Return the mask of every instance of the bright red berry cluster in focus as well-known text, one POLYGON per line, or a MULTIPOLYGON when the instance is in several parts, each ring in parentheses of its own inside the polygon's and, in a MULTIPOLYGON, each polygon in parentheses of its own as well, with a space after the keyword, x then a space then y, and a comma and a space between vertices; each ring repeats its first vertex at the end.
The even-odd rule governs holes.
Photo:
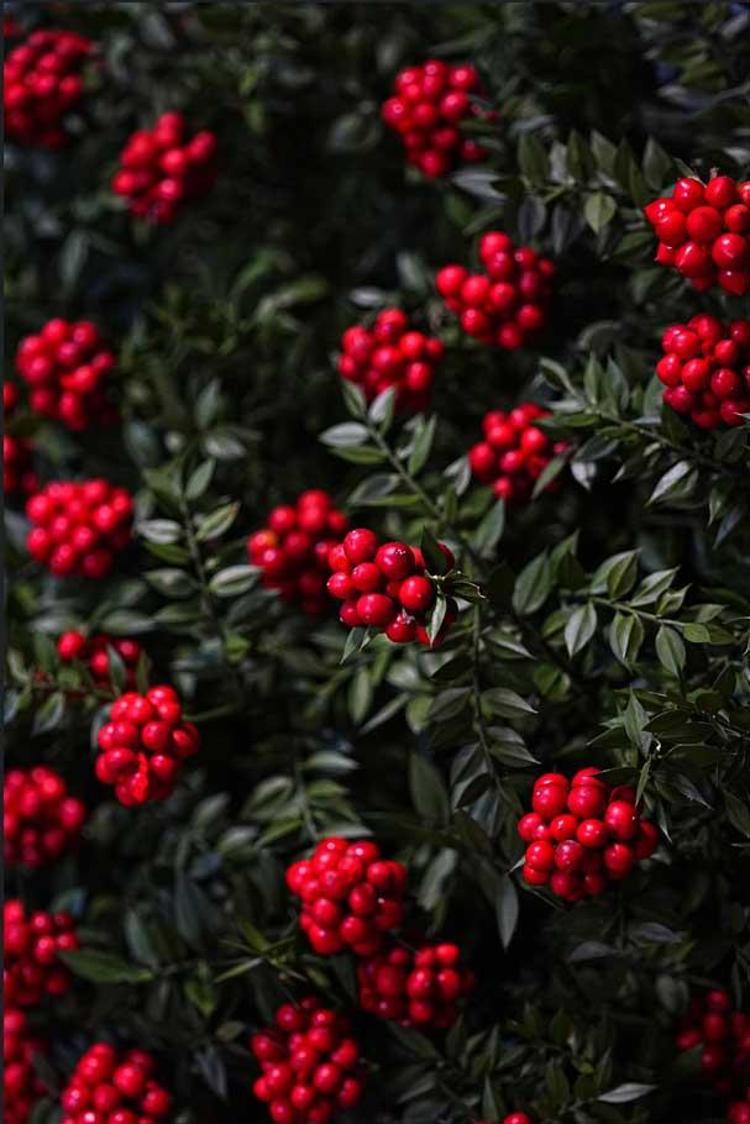
POLYGON ((127 691, 110 706, 109 719, 98 732, 97 741, 100 752, 95 765, 96 775, 102 783, 114 786, 117 800, 125 806, 139 805, 151 801, 163 801, 172 793, 179 777, 184 759, 199 751, 200 735, 194 724, 183 720, 181 702, 176 691, 170 686, 158 685, 149 689, 145 695, 127 691))
MULTIPOLYGON (((3 488, 6 501, 13 495, 27 496, 38 490, 38 479, 33 467, 33 446, 28 439, 12 435, 5 432, 3 436, 3 488)), ((7 380, 3 385, 3 411, 6 427, 18 404, 20 396, 17 386, 7 380)))
POLYGON ((252 1035, 250 1047, 263 1072, 253 1085, 254 1096, 268 1105, 269 1115, 274 1124, 327 1124, 337 1112, 353 1108, 360 1100, 364 1083, 364 1073, 361 1065, 359 1044, 352 1035, 348 1019, 339 1013, 324 1007, 316 997, 306 997, 298 1005, 286 1004, 277 1009, 274 1025, 252 1035))
POLYGON ((413 950, 398 945, 381 954, 362 960, 357 967, 360 1002, 364 1011, 404 1025, 445 1029, 452 1025, 458 1015, 458 1003, 473 989, 475 982, 473 973, 462 966, 460 949, 456 944, 444 943, 436 946, 424 944, 413 950))
POLYGON ((628 785, 611 788, 600 779, 597 767, 587 767, 575 774, 571 781, 561 774, 549 773, 541 776, 535 781, 532 797, 532 811, 521 818, 518 824, 518 834, 527 845, 523 870, 524 881, 533 886, 548 885, 556 896, 571 902, 604 893, 610 884, 625 879, 637 862, 651 857, 658 844, 658 830, 648 821, 642 819, 635 802, 636 791, 628 785))
POLYGON ((440 269, 436 276, 436 286, 447 307, 459 317, 462 330, 486 345, 515 350, 532 341, 544 327, 556 268, 552 261, 542 257, 531 247, 516 247, 509 236, 503 232, 493 231, 482 235, 479 244, 479 256, 486 272, 472 274, 461 264, 451 264, 440 269))
POLYGON ((475 66, 465 64, 451 65, 441 60, 429 60, 422 65, 409 67, 399 72, 394 81, 394 94, 382 106, 381 115, 385 124, 400 134, 407 153, 407 161, 421 170, 429 178, 440 178, 461 163, 474 163, 486 159, 487 151, 482 145, 462 132, 462 123, 470 119, 496 120, 497 112, 486 110, 470 97, 480 93, 480 79, 475 66))
MULTIPOLYGON (((535 422, 550 416, 549 412, 530 402, 520 404, 508 412, 496 410, 488 412, 483 419, 484 440, 471 447, 468 456, 469 464, 474 475, 480 482, 490 487, 496 497, 511 502, 526 502, 530 497, 536 481, 553 458, 568 449, 566 442, 554 442, 535 422)), ((551 491, 559 488, 559 480, 553 480, 546 488, 551 491)))
POLYGON ((44 995, 59 996, 67 992, 70 986, 70 974, 58 957, 58 952, 76 950, 79 946, 72 915, 61 912, 53 914, 39 910, 27 916, 23 902, 17 899, 9 899, 4 902, 3 915, 4 978, 4 998, 8 1005, 26 1007, 38 1004, 44 995))
POLYGON ((384 390, 396 387, 396 409, 417 412, 425 410, 429 402, 436 369, 444 354, 444 346, 440 340, 410 328, 408 316, 397 307, 381 310, 370 330, 361 325, 349 327, 341 338, 342 352, 338 361, 338 370, 342 377, 361 386, 369 403, 384 390))
POLYGON ((82 431, 94 425, 112 424, 117 418, 117 412, 105 396, 102 385, 115 364, 115 355, 104 346, 99 330, 90 320, 73 322, 55 318, 47 322, 39 333, 27 336, 21 340, 16 353, 16 369, 29 388, 29 404, 32 411, 60 421, 71 430, 82 431))
MULTIPOLYGON (((377 535, 369 529, 359 528, 349 532, 341 543, 330 549, 328 560, 332 575, 326 585, 332 596, 343 601, 339 619, 348 627, 372 627, 384 632, 394 643, 406 643, 415 640, 430 646, 426 617, 436 601, 436 589, 434 583, 427 575, 422 551, 397 541, 381 544, 377 535)), ((456 617, 455 603, 449 601, 449 607, 439 633, 433 642, 433 646, 441 642, 456 617)), ((448 548, 441 544, 450 571, 455 560, 448 548)))
POLYGON ((76 630, 70 630, 60 635, 55 646, 60 659, 64 662, 80 661, 85 663, 96 684, 111 685, 111 677, 109 648, 113 649, 121 659, 125 668, 125 683, 130 690, 135 684, 137 667, 143 653, 143 647, 133 639, 116 637, 101 633, 86 637, 84 633, 76 630))
POLYGON ((32 1034, 24 1012, 7 1004, 3 1013, 3 1107, 5 1124, 27 1124, 34 1104, 46 1091, 37 1073, 33 1057, 44 1052, 43 1042, 32 1034))
POLYGON ((131 135, 120 156, 120 168, 113 177, 112 186, 114 193, 125 198, 132 214, 159 224, 170 224, 183 205, 206 195, 213 185, 216 177, 216 135, 207 129, 195 133, 190 140, 186 140, 186 121, 180 112, 166 112, 160 116, 152 129, 138 130, 131 135))
POLYGON ((686 1051, 700 1047, 700 1074, 721 1096, 735 1098, 728 1111, 728 1124, 750 1124, 750 1098, 747 1094, 748 1076, 750 1069, 750 1015, 734 1009, 729 994, 719 988, 693 998, 687 1013, 679 1026, 676 1041, 677 1050, 686 1051))
POLYGON ((328 837, 318 843, 311 857, 293 863, 287 870, 286 879, 288 888, 303 901, 300 924, 314 950, 321 955, 332 955, 348 948, 361 957, 371 955, 381 947, 384 934, 399 926, 403 917, 403 901, 407 885, 407 871, 400 862, 382 859, 378 844, 368 840, 350 842, 340 837, 328 837))
POLYGON ((59 30, 36 30, 26 40, 10 51, 4 63, 4 98, 5 126, 8 138, 20 144, 40 146, 55 149, 62 147, 69 139, 61 120, 81 99, 84 89, 80 71, 93 50, 92 40, 72 32, 59 30))
POLYGON ((148 1051, 133 1049, 121 1055, 109 1044, 100 1042, 95 1044, 82 1055, 60 1097, 63 1114, 60 1124, 96 1124, 100 1121, 110 1124, 153 1124, 168 1116, 172 1108, 172 1095, 153 1078, 156 1065, 153 1055, 148 1051))
POLYGON ((252 534, 247 541, 247 552, 250 563, 262 568, 264 585, 277 591, 285 602, 297 603, 306 614, 317 615, 325 611, 329 604, 325 588, 328 555, 331 547, 340 541, 348 526, 348 518, 334 506, 331 496, 324 490, 316 489, 301 493, 295 505, 281 505, 271 510, 266 527, 252 534))
POLYGON ((84 806, 80 800, 69 795, 63 778, 51 768, 40 765, 27 769, 15 768, 7 772, 4 784, 4 852, 6 864, 36 868, 56 860, 78 840, 86 815, 84 806))
POLYGON ((685 324, 670 325, 663 334, 661 343, 664 354, 656 368, 657 376, 666 388, 663 395, 664 401, 680 414, 688 414, 700 428, 714 429, 723 423, 732 426, 744 424, 741 414, 750 411, 750 320, 735 320, 725 325, 713 315, 699 314, 685 324))
POLYGON ((726 175, 716 175, 706 184, 695 178, 679 179, 674 186, 671 198, 659 198, 646 205, 644 212, 659 241, 656 257, 657 262, 673 267, 701 292, 717 285, 730 294, 742 296, 750 289, 750 181, 738 182, 726 175))
POLYGON ((25 510, 33 526, 27 535, 27 548, 33 559, 44 564, 57 576, 79 576, 100 580, 110 572, 116 555, 130 544, 134 500, 126 489, 114 486, 102 478, 81 481, 53 481, 29 499, 25 510))

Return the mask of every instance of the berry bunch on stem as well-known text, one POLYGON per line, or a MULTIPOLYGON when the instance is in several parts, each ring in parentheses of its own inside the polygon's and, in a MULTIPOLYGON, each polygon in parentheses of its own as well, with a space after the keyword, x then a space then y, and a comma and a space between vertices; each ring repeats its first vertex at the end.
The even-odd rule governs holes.
POLYGON ((324 585, 328 572, 327 561, 330 550, 344 536, 349 524, 347 516, 335 506, 329 493, 319 488, 302 492, 295 504, 278 505, 270 512, 266 526, 250 535, 247 541, 247 555, 250 563, 261 568, 263 585, 276 591, 285 602, 299 606, 306 615, 315 616, 324 612, 331 604, 324 585))
POLYGON ((527 845, 522 873, 527 885, 549 887, 553 894, 569 902, 600 895, 612 884, 624 880, 638 862, 650 858, 658 844, 658 831, 650 822, 642 818, 636 805, 635 790, 629 786, 610 787, 600 778, 596 767, 588 767, 578 771, 570 782, 563 774, 549 773, 541 776, 533 783, 532 810, 518 821, 518 834, 527 845))
POLYGON ((39 910, 28 915, 22 900, 9 898, 3 904, 4 994, 6 1003, 12 1006, 28 1007, 37 1005, 45 995, 58 997, 66 993, 70 986, 70 974, 58 957, 59 951, 75 951, 79 946, 72 915, 63 912, 51 913, 39 910))
POLYGON ((253 1085, 255 1097, 267 1104, 270 1119, 276 1124, 327 1124, 338 1112, 353 1108, 360 1100, 364 1084, 364 1073, 360 1060, 360 1046, 352 1034, 348 1019, 323 1005, 317 997, 305 997, 298 1005, 286 1004, 277 1010, 274 1025, 258 1032, 251 1037, 250 1047, 263 1072, 253 1085))
POLYGON ((23 1011, 6 1003, 3 1013, 3 1103, 5 1124, 27 1124, 35 1102, 45 1094, 45 1088, 37 1073, 34 1057, 45 1053, 43 1041, 33 1034, 23 1011))
POLYGON ((59 149, 69 141, 69 134, 65 127, 64 118, 82 99, 84 86, 81 70, 93 51, 93 44, 90 39, 70 31, 41 29, 31 33, 25 41, 11 49, 4 63, 4 98, 5 126, 8 138, 21 145, 59 149))
POLYGON ((121 660, 125 670, 125 685, 129 691, 136 685, 136 672, 144 650, 140 643, 132 639, 116 637, 103 633, 96 633, 88 637, 82 632, 77 630, 69 630, 59 636, 56 643, 56 650, 62 662, 67 663, 80 662, 84 664, 95 683, 103 687, 112 687, 112 673, 109 649, 112 649, 121 660))
POLYGON ((645 206, 645 214, 659 241, 655 260, 661 264, 673 267, 699 291, 705 291, 716 285, 731 295, 742 296, 750 290, 750 181, 738 182, 726 175, 715 175, 705 184, 697 178, 682 178, 675 183, 671 197, 660 197, 645 206))
MULTIPOLYGON (((536 423, 550 416, 550 412, 531 402, 524 402, 507 412, 498 410, 489 411, 482 420, 484 439, 471 447, 467 458, 472 472, 479 481, 492 489, 494 495, 509 502, 527 502, 530 498, 536 482, 554 457, 563 454, 567 449, 566 442, 555 442, 536 423)), ((559 489, 561 483, 557 479, 550 482, 545 490, 552 491, 559 489)))
POLYGON ((449 264, 440 269, 436 276, 436 286, 448 309, 458 316, 462 330, 485 345, 516 350, 534 341, 545 326, 547 309, 552 293, 552 283, 556 270, 553 261, 540 256, 532 247, 517 247, 505 232, 493 231, 482 235, 479 244, 479 257, 485 271, 472 273, 461 264, 449 264))
POLYGON ((405 1026, 416 1026, 421 1028, 446 1029, 454 1023, 459 1013, 459 1002, 471 992, 475 983, 474 974, 462 966, 459 946, 451 943, 432 945, 424 943, 413 949, 398 944, 378 955, 362 959, 357 966, 361 1009, 382 1018, 395 1021, 405 1026))
POLYGON ((5 862, 10 866, 18 865, 35 868, 54 862, 77 842, 86 816, 84 805, 79 799, 69 795, 65 781, 55 770, 43 765, 38 765, 29 769, 13 768, 5 775, 3 803, 4 817, 4 848, 5 862))
POLYGON ((33 559, 46 565, 53 574, 59 577, 77 576, 97 580, 106 577, 113 567, 116 556, 130 544, 133 513, 133 499, 126 489, 113 486, 106 480, 99 478, 82 481, 53 481, 28 499, 26 513, 32 525, 27 536, 27 549, 33 559))
POLYGON ((750 320, 733 320, 725 326, 717 317, 700 313, 685 324, 673 324, 663 332, 661 343, 664 354, 657 364, 656 374, 666 388, 663 395, 664 401, 678 413, 688 415, 701 428, 711 430, 723 425, 736 426, 744 423, 743 414, 750 411, 750 320))
POLYGON ((747 1124, 750 1119, 750 1098, 747 1094, 750 1066, 750 1015, 735 1009, 728 993, 720 988, 693 996, 688 1010, 678 1027, 675 1041, 678 1051, 686 1051, 700 1048, 700 1075, 719 1095, 732 1101, 728 1115, 729 1124, 747 1124))
POLYGON ((370 955, 380 948, 385 934, 399 926, 403 918, 403 901, 407 884, 407 871, 401 863, 382 858, 378 844, 369 840, 350 842, 338 837, 329 837, 319 842, 310 857, 293 863, 287 870, 286 879, 288 887, 303 902, 299 922, 313 949, 320 955, 332 955, 348 948, 361 957, 370 955))
POLYGON ((117 412, 105 396, 104 385, 115 364, 115 356, 104 344, 96 324, 87 320, 72 322, 59 317, 48 321, 38 333, 24 337, 18 347, 15 360, 16 370, 28 388, 29 405, 32 412, 60 421, 69 429, 80 432, 93 426, 113 424, 117 419, 117 412))
POLYGON ((126 200, 130 211, 134 216, 162 225, 171 224, 185 205, 206 195, 213 185, 216 177, 216 136, 209 130, 198 131, 188 140, 186 120, 181 112, 166 112, 159 117, 152 129, 141 129, 132 134, 120 155, 120 168, 112 179, 112 192, 126 200))
MULTIPOLYGON (((449 600, 447 612, 438 634, 431 639, 427 626, 428 615, 436 601, 437 591, 435 583, 428 575, 421 550, 398 541, 381 544, 377 535, 367 528, 356 528, 348 533, 342 543, 331 549, 328 560, 332 574, 327 584, 328 592, 343 602, 339 619, 349 628, 370 627, 383 632, 393 643, 406 643, 416 640, 423 645, 434 646, 443 640, 456 616, 455 603, 449 600)), ((449 572, 454 564, 453 556, 447 547, 440 544, 449 572)))
POLYGON ((171 686, 158 685, 149 689, 144 695, 126 691, 109 708, 109 719, 98 732, 97 743, 100 752, 95 765, 96 776, 103 783, 114 787, 117 800, 128 807, 166 799, 173 791, 180 775, 184 759, 197 753, 200 747, 200 736, 194 724, 183 719, 181 700, 171 686))
POLYGON ((342 336, 338 368, 342 378, 361 386, 368 403, 388 388, 395 387, 397 409, 410 412, 424 411, 428 406, 435 374, 444 354, 444 346, 440 340, 411 328, 406 314, 398 308, 388 308, 379 312, 371 329, 358 325, 348 328, 342 336))
POLYGON ((104 1120, 117 1124, 159 1124, 169 1116, 172 1108, 172 1097, 168 1090, 155 1079, 156 1060, 150 1052, 140 1049, 133 1049, 121 1054, 109 1043, 99 1042, 89 1048, 80 1058, 60 1096, 62 1115, 61 1124, 91 1124, 95 1121, 104 1120))
POLYGON ((466 134, 463 125, 470 120, 492 122, 498 117, 495 111, 486 109, 475 100, 481 92, 480 77, 475 67, 468 64, 451 65, 441 60, 432 59, 419 66, 411 66, 400 71, 394 80, 393 95, 382 105, 381 116, 386 125, 400 135, 406 151, 408 163, 416 167, 428 178, 440 178, 461 164, 480 162, 486 158, 488 152, 481 143, 466 134))

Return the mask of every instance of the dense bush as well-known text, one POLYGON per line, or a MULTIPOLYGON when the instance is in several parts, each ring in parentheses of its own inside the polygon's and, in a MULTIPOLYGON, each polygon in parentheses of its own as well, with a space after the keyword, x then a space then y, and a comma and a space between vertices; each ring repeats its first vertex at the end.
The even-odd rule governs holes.
POLYGON ((327 1120, 429 1122, 606 1122, 749 1120, 750 901, 750 673, 748 253, 750 6, 724 2, 339 3, 59 4, 6 13, 7 218, 6 223, 6 544, 9 561, 6 819, 6 1108, 13 1124, 261 1121, 327 1120), (74 38, 43 37, 13 61, 30 32, 62 28, 74 38), (398 127, 418 102, 424 132, 398 127), (438 59, 454 66, 444 104, 438 59))

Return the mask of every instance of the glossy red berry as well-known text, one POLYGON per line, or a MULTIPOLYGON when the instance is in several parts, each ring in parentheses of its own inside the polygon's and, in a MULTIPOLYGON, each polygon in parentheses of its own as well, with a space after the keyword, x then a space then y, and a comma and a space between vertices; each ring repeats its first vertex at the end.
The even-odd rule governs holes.
POLYGON ((662 335, 663 356, 656 366, 657 376, 666 388, 663 394, 664 402, 678 413, 689 415, 695 424, 704 429, 713 429, 724 425, 737 426, 744 423, 742 415, 750 411, 750 320, 736 320, 725 324, 716 317, 705 314, 693 317, 688 323, 671 325, 662 335))
MULTIPOLYGON (((523 402, 509 412, 494 410, 485 415, 482 425, 484 433, 483 440, 471 447, 468 454, 468 462, 474 476, 482 483, 492 488, 496 497, 510 503, 524 503, 529 501, 537 480, 555 456, 563 455, 567 450, 567 443, 553 440, 537 423, 550 416, 549 412, 531 402, 523 402)), ((557 478, 547 485, 546 491, 557 491, 561 484, 557 478)))
POLYGON ((5 130, 8 139, 19 145, 58 149, 68 143, 69 135, 65 120, 69 112, 81 101, 84 91, 81 72, 94 50, 94 43, 86 37, 70 31, 51 29, 33 31, 24 41, 9 51, 4 62, 4 90, 5 130))
POLYGON ((70 989, 70 974, 58 957, 58 951, 75 951, 79 946, 72 917, 65 913, 48 913, 41 911, 29 914, 20 899, 7 899, 4 904, 3 918, 4 974, 4 1000, 10 1006, 28 1007, 37 1005, 45 995, 58 997, 70 989))
POLYGON ((364 1084, 364 1072, 361 1064, 359 1045, 345 1016, 324 1007, 316 997, 307 997, 297 1006, 288 1004, 278 1009, 274 1025, 254 1034, 250 1041, 250 1048, 261 1068, 261 1076, 254 1082, 253 1091, 256 1098, 266 1104, 270 1119, 278 1124, 324 1124, 332 1119, 335 1112, 355 1107, 360 1100, 364 1084))
POLYGON ((439 339, 411 329, 407 317, 399 309, 386 309, 378 314, 371 328, 357 326, 347 329, 342 336, 338 368, 341 377, 360 386, 368 403, 388 388, 395 388, 395 404, 400 411, 421 412, 428 406, 435 374, 444 355, 444 346, 439 339))
POLYGON ((5 1124, 28 1124, 35 1103, 48 1092, 38 1074, 35 1056, 46 1054, 46 1044, 34 1035, 24 1012, 8 1003, 6 998, 3 1015, 3 1107, 5 1124))
POLYGON ((474 988, 474 975, 461 964, 461 952, 457 945, 447 943, 435 946, 422 944, 413 949, 395 946, 375 956, 362 959, 357 967, 360 1001, 363 1010, 385 1019, 396 1021, 402 1025, 447 1029, 459 1015, 460 1003, 474 988))
POLYGON ((4 785, 4 851, 6 863, 10 866, 18 865, 35 868, 54 862, 77 842, 86 816, 85 809, 81 801, 69 795, 64 781, 60 774, 42 765, 26 769, 14 768, 6 773, 4 785))
POLYGON ((522 870, 522 878, 530 886, 548 886, 552 893, 571 903, 602 894, 610 884, 625 879, 636 863, 651 857, 660 839, 657 829, 640 815, 635 803, 636 793, 632 787, 621 785, 611 789, 600 776, 596 766, 578 770, 570 782, 563 774, 551 773, 543 774, 535 781, 532 794, 532 811, 522 816, 518 823, 518 834, 527 845, 522 870))
POLYGON ((126 490, 112 485, 103 478, 81 481, 54 481, 29 498, 25 509, 32 526, 27 536, 27 549, 34 560, 45 565, 56 577, 75 576, 98 580, 106 576, 113 567, 116 556, 130 544, 133 513, 133 499, 126 490))
POLYGON ((645 216, 651 224, 659 242, 656 259, 663 264, 672 266, 701 291, 715 285, 734 295, 744 295, 750 288, 750 215, 740 185, 730 177, 721 175, 712 177, 706 185, 693 178, 680 179, 674 186, 672 197, 655 200, 645 208, 645 216))
POLYGON ((16 370, 27 387, 29 408, 34 413, 57 420, 71 430, 82 431, 93 426, 112 425, 117 419, 117 412, 105 393, 107 377, 115 365, 115 355, 105 346, 96 326, 90 321, 68 321, 58 318, 47 323, 38 333, 24 337, 17 348, 15 359, 16 370))
POLYGON ((172 223, 185 204, 201 198, 209 192, 216 180, 216 135, 208 129, 197 133, 188 141, 185 121, 181 113, 167 112, 160 116, 151 130, 141 129, 132 134, 120 155, 120 168, 112 179, 112 191, 127 200, 131 215, 165 226, 172 223))
POLYGON ((109 720, 102 725, 97 734, 98 756, 95 769, 97 777, 102 783, 113 786, 117 800, 128 807, 154 801, 163 801, 172 793, 179 778, 183 760, 200 750, 200 736, 196 727, 182 718, 182 703, 173 688, 166 686, 154 686, 143 695, 130 691, 123 694, 110 706, 109 720))
POLYGON ((545 325, 547 308, 551 295, 555 267, 552 261, 540 257, 529 247, 516 248, 504 232, 493 231, 481 236, 478 255, 486 272, 470 275, 461 265, 444 266, 436 275, 436 286, 448 309, 458 316, 463 331, 485 345, 515 350, 534 340, 545 325))
POLYGON ((382 859, 378 846, 370 841, 350 843, 337 837, 329 837, 318 844, 310 858, 295 862, 288 868, 286 878, 288 887, 302 902, 300 925, 315 951, 322 955, 329 955, 350 947, 359 955, 370 955, 380 947, 385 933, 399 926, 402 918, 407 876, 405 868, 398 862, 382 859))
POLYGON ((99 1042, 90 1047, 80 1058, 60 1096, 66 1124, 123 1124, 165 1124, 172 1108, 172 1096, 154 1077, 156 1063, 152 1053, 137 1048, 120 1054, 109 1043, 99 1042))
POLYGON ((471 118, 491 124, 497 119, 495 111, 486 109, 470 97, 480 91, 479 74, 473 66, 460 64, 451 66, 439 60, 428 60, 425 64, 404 69, 396 76, 392 96, 382 105, 381 116, 387 126, 400 134, 406 151, 407 162, 416 167, 428 178, 440 178, 461 164, 478 162, 486 159, 487 151, 475 138, 464 136, 462 124, 471 118))
POLYGON ((348 526, 347 516, 335 507, 331 496, 325 491, 316 489, 301 493, 295 504, 280 505, 272 509, 268 517, 268 526, 250 535, 247 541, 248 560, 262 571, 262 582, 268 588, 276 591, 282 600, 298 607, 308 616, 320 616, 330 607, 330 596, 343 599, 349 594, 352 583, 339 579, 327 588, 329 554, 340 542, 348 526))

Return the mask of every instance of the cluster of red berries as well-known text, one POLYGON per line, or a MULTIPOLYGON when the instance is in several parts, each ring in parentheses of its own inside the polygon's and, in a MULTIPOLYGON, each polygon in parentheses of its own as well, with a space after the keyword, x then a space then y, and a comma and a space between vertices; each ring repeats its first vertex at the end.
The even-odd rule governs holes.
POLYGON ((80 71, 93 50, 93 43, 87 38, 72 32, 59 30, 36 30, 24 42, 13 48, 4 63, 4 99, 5 125, 8 137, 18 143, 57 149, 66 143, 68 136, 62 123, 63 118, 82 97, 84 86, 80 71))
POLYGON ((96 1124, 100 1121, 110 1124, 153 1124, 168 1116, 172 1108, 172 1095, 152 1077, 157 1066, 151 1052, 135 1048, 121 1055, 109 1043, 99 1042, 89 1048, 78 1061, 60 1097, 63 1114, 60 1124, 96 1124))
MULTIPOLYGON (((474 476, 481 482, 490 487, 496 497, 511 502, 526 502, 530 497, 536 481, 553 458, 568 449, 566 442, 555 442, 535 423, 549 416, 550 412, 529 401, 519 405, 507 412, 496 410, 486 413, 482 423, 484 440, 472 446, 467 457, 474 476)), ((560 480, 554 480, 547 486, 547 490, 557 490, 560 480)))
POLYGON ((166 112, 161 115, 152 129, 138 130, 131 135, 120 156, 120 168, 113 177, 112 186, 114 193, 127 199, 131 214, 160 224, 170 224, 184 204, 202 197, 211 189, 216 177, 216 135, 208 130, 198 131, 187 141, 185 116, 178 112, 166 112))
POLYGON ((747 1088, 750 1077, 750 1015, 734 1009, 727 991, 716 989, 694 997, 685 1016, 679 1025, 676 1040, 677 1050, 686 1051, 700 1047, 700 1069, 702 1077, 722 1096, 736 1098, 729 1108, 728 1117, 729 1124, 750 1124, 750 1092, 747 1088))
POLYGON ((292 863, 285 874, 288 887, 302 902, 300 925, 314 950, 321 955, 332 955, 349 947, 358 956, 369 956, 380 949, 385 934, 401 924, 404 908, 403 903, 408 878, 406 868, 397 861, 383 859, 378 844, 368 840, 350 842, 340 837, 330 837, 320 840, 310 858, 292 863))
POLYGON ((114 486, 101 477, 82 481, 53 481, 39 492, 30 497, 26 505, 26 512, 33 526, 27 535, 27 548, 33 559, 45 564, 55 576, 80 576, 92 579, 102 579, 111 571, 116 555, 130 544, 134 501, 126 489, 114 486))
POLYGON ((431 178, 442 177, 461 163, 475 163, 486 159, 487 150, 475 140, 464 135, 461 128, 462 123, 473 118, 492 122, 497 119, 497 112, 485 109, 471 98, 481 92, 480 77, 475 67, 467 64, 450 65, 443 61, 432 59, 419 66, 408 67, 398 73, 394 82, 394 94, 382 105, 381 116, 386 125, 400 134, 407 154, 408 163, 420 169, 423 174, 431 178))
POLYGON ((4 855, 7 864, 36 868, 56 860, 78 840, 86 815, 85 808, 81 801, 69 795, 64 781, 58 773, 46 766, 39 765, 28 769, 15 768, 7 772, 4 784, 4 855))
POLYGON ((37 1073, 33 1057, 44 1052, 43 1042, 32 1034, 25 1013, 21 1010, 6 1004, 3 1014, 3 1105, 5 1124, 27 1124, 34 1104, 46 1091, 37 1073))
MULTIPOLYGON (((27 496, 38 490, 38 479, 33 467, 33 446, 28 439, 4 433, 3 438, 3 489, 6 500, 13 495, 27 496)), ((17 385, 6 380, 3 385, 3 412, 6 425, 17 407, 20 397, 17 385)))
POLYGON ((742 413, 750 412, 750 320, 735 320, 725 325, 716 317, 700 313, 685 324, 670 325, 663 334, 661 342, 664 354, 656 366, 657 376, 666 388, 663 395, 664 401, 678 413, 689 415, 696 424, 705 429, 713 429, 724 423, 731 426, 743 424, 742 413))
POLYGON ((324 1007, 316 997, 306 997, 298 1005, 286 1004, 277 1009, 274 1025, 254 1034, 250 1041, 250 1047, 263 1072, 253 1085, 255 1097, 267 1104, 270 1118, 275 1124, 327 1124, 337 1112, 351 1109, 360 1101, 364 1083, 359 1044, 352 1035, 348 1019, 340 1013, 324 1007))
POLYGON ((671 198, 658 198, 647 205, 644 211, 659 241, 656 262, 673 267, 699 291, 704 291, 716 284, 732 295, 744 295, 750 288, 750 180, 739 183, 727 175, 716 175, 706 184, 695 178, 682 178, 675 183, 671 198))
POLYGON ((144 696, 131 691, 123 694, 110 706, 109 719, 98 732, 97 741, 100 752, 95 765, 96 776, 102 783, 114 786, 116 798, 125 806, 139 805, 151 801, 163 801, 172 793, 178 780, 184 759, 199 751, 200 735, 193 723, 183 720, 181 700, 171 686, 159 685, 149 689, 144 696))
POLYGON ((516 247, 508 235, 498 230, 483 234, 479 243, 479 256, 486 272, 472 274, 461 264, 449 264, 438 271, 436 278, 436 286, 447 307, 458 316, 462 330, 486 345, 515 350, 532 341, 545 326, 547 309, 552 291, 552 280, 557 269, 552 261, 542 257, 532 247, 516 247))
POLYGON ((94 425, 112 424, 117 418, 117 412, 104 394, 103 383, 115 364, 115 355, 104 346, 99 330, 93 322, 85 320, 75 322, 55 317, 46 323, 39 333, 27 336, 21 340, 16 353, 16 369, 29 388, 29 404, 32 411, 60 421, 71 430, 82 431, 94 425))
POLYGON ((4 980, 4 998, 8 1005, 24 1007, 37 1005, 44 995, 59 996, 67 992, 70 986, 70 973, 59 961, 58 952, 76 950, 79 946, 72 915, 62 912, 51 914, 40 910, 27 916, 23 903, 17 899, 9 899, 4 902, 3 915, 4 980))
POLYGON ((460 949, 456 944, 444 943, 437 945, 424 944, 413 950, 404 946, 395 946, 381 954, 364 959, 358 964, 359 999, 363 1010, 384 1019, 398 1021, 401 1025, 446 1029, 456 1021, 459 1001, 468 995, 475 985, 474 974, 462 966, 460 949))
POLYGON ((400 309, 391 308, 380 311, 371 330, 359 325, 348 328, 341 338, 342 352, 338 361, 338 370, 342 377, 361 386, 369 403, 387 388, 395 387, 397 409, 416 412, 424 411, 427 407, 437 367, 444 355, 444 346, 439 339, 411 329, 407 315, 400 309))
POLYGON ((277 591, 286 602, 299 604, 305 614, 318 615, 330 605, 325 589, 329 551, 347 530, 348 518, 333 505, 332 497, 325 490, 315 489, 302 492, 295 505, 279 505, 271 511, 266 527, 252 534, 247 541, 247 552, 250 563, 261 568, 263 584, 277 591))
POLYGON ((143 653, 143 647, 133 639, 115 637, 107 634, 97 633, 87 638, 83 632, 71 630, 60 635, 56 644, 57 654, 64 663, 84 662, 95 684, 110 686, 111 682, 110 655, 108 649, 113 649, 122 661, 125 669, 125 685, 129 690, 135 685, 137 667, 143 653))
MULTIPOLYGON (((371 627, 384 632, 394 643, 406 643, 415 640, 430 646, 426 617, 436 601, 436 585, 427 575, 422 551, 397 541, 381 544, 377 535, 369 529, 358 528, 350 531, 341 543, 334 546, 329 552, 328 563, 333 572, 326 585, 330 594, 343 602, 339 619, 348 627, 371 627)), ((456 604, 451 601, 439 634, 432 643, 434 647, 441 642, 456 617, 456 604)), ((448 571, 454 566, 454 558, 449 549, 441 544, 448 571)))
POLYGON ((521 818, 518 824, 518 834, 527 845, 523 870, 524 881, 533 886, 548 885, 556 896, 570 902, 604 893, 611 883, 621 881, 630 873, 636 862, 650 858, 658 844, 658 830, 649 822, 642 819, 636 804, 636 791, 630 786, 610 787, 599 778, 597 767, 588 767, 578 771, 570 782, 563 774, 550 773, 540 776, 533 785, 532 811, 521 818))

